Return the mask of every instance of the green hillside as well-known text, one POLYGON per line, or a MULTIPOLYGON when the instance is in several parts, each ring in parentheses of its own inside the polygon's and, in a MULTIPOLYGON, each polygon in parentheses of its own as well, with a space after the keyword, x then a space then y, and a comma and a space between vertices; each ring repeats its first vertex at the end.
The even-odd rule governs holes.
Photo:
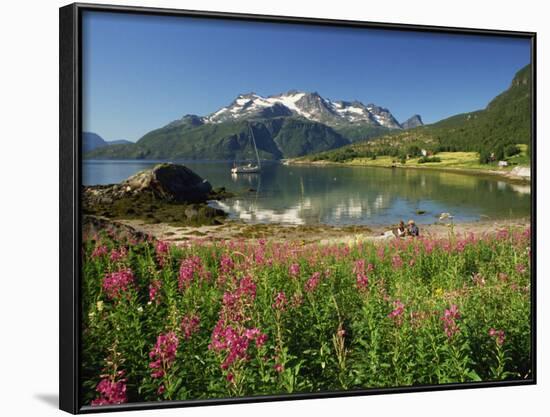
POLYGON ((196 125, 192 123, 175 123, 147 133, 136 144, 126 145, 116 145, 106 148, 97 149, 85 155, 89 159, 249 159, 255 156, 248 126, 250 125, 253 131, 260 158, 273 160, 301 156, 306 154, 325 151, 349 144, 348 140, 331 128, 323 124, 309 121, 301 118, 287 117, 279 117, 248 122, 242 121, 196 125))
POLYGON ((493 99, 484 110, 458 115, 428 126, 417 129, 424 134, 432 136, 443 145, 466 151, 479 151, 483 149, 495 150, 499 146, 505 146, 511 144, 529 144, 531 136, 531 69, 529 64, 518 72, 514 78, 510 87, 504 92, 493 99))
POLYGON ((360 158, 374 158, 382 155, 404 158, 408 155, 417 156, 422 148, 434 153, 448 151, 478 152, 482 155, 495 155, 497 159, 513 152, 514 146, 520 144, 529 145, 531 137, 531 67, 528 65, 516 73, 509 88, 491 101, 485 109, 453 116, 433 124, 393 133, 366 141, 359 142, 337 149, 315 155, 309 155, 304 159, 315 160, 328 160, 338 162, 360 158))
POLYGON ((369 124, 346 124, 348 125, 335 126, 334 129, 344 137, 353 143, 359 141, 367 140, 385 135, 393 131, 388 128, 380 126, 373 126, 369 124))

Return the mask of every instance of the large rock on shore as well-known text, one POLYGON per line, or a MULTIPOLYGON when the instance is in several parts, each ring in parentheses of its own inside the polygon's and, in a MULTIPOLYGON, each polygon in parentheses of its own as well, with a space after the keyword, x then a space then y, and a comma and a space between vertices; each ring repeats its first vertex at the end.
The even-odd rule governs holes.
POLYGON ((164 163, 155 166, 151 169, 139 172, 120 183, 111 185, 84 187, 84 199, 91 203, 97 202, 104 203, 109 203, 115 200, 141 195, 151 196, 163 202, 190 203, 206 202, 212 190, 211 184, 188 168, 183 165, 164 163))
POLYGON ((181 202, 201 202, 205 201, 212 190, 211 184, 188 168, 182 165, 164 163, 157 165, 151 170, 142 171, 130 177, 121 185, 134 192, 150 191, 157 197, 168 201, 181 202))

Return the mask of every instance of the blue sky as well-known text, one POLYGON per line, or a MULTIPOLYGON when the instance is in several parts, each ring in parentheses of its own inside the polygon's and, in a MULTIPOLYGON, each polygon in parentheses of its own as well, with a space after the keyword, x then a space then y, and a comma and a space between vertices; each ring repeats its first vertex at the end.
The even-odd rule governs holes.
POLYGON ((530 42, 522 39, 392 31, 246 22, 91 12, 86 12, 83 19, 83 130, 96 132, 107 140, 125 139, 136 141, 146 133, 186 114, 205 115, 227 105, 239 94, 253 91, 262 95, 276 94, 290 90, 317 91, 320 95, 335 100, 355 100, 387 107, 400 122, 418 112, 427 124, 458 113, 481 109, 495 96, 508 87, 515 72, 530 62, 530 42))

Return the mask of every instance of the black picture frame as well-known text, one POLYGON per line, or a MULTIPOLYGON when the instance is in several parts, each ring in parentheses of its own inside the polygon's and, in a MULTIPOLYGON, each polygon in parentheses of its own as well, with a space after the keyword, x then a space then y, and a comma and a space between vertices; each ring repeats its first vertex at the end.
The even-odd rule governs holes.
POLYGON ((230 13, 124 6, 85 4, 76 3, 59 8, 60 92, 60 115, 59 119, 60 141, 60 203, 59 313, 59 409, 73 414, 97 412, 153 409, 273 401, 342 397, 398 393, 526 385, 536 384, 536 341, 536 191, 536 33, 528 32, 372 22, 230 13), (355 28, 361 28, 485 36, 498 36, 527 39, 531 42, 532 100, 531 125, 531 249, 533 247, 531 269, 532 284, 531 299, 531 319, 532 375, 531 379, 497 382, 461 383, 389 388, 378 388, 349 391, 305 393, 203 400, 150 402, 105 406, 97 408, 82 404, 79 390, 80 310, 80 276, 81 218, 80 193, 82 182, 82 171, 81 129, 82 117, 81 77, 82 50, 81 21, 83 11, 165 16, 198 17, 216 19, 355 28))

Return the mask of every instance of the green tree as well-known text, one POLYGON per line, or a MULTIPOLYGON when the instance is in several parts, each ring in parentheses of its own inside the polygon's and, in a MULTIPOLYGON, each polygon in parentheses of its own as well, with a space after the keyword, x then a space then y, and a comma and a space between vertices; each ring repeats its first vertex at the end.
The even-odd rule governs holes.
POLYGON ((480 151, 480 155, 479 162, 482 164, 488 164, 491 160, 491 155, 489 151, 485 149, 483 149, 480 151))
POLYGON ((520 148, 516 145, 512 144, 505 147, 504 152, 506 157, 510 157, 516 155, 520 153, 520 148))
POLYGON ((503 160, 505 156, 504 146, 500 145, 495 149, 494 156, 494 158, 498 161, 503 160))

